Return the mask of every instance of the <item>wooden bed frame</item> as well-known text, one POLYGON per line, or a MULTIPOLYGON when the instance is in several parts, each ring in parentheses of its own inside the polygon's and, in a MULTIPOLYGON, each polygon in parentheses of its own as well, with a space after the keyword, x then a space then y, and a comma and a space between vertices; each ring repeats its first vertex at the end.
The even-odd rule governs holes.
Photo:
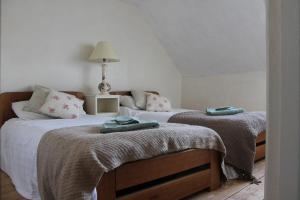
MULTIPOLYGON (((156 199, 165 200, 170 199, 174 200, 183 198, 201 190, 208 189, 213 190, 217 188, 221 185, 221 180, 220 155, 217 151, 209 150, 193 149, 165 155, 152 158, 128 163, 121 166, 112 171, 105 173, 97 187, 98 199, 111 200, 116 199, 125 200, 156 199)), ((28 100, 31 96, 33 92, 11 92, 0 94, 0 127, 11 118, 16 117, 11 107, 13 102, 28 100)), ((84 95, 80 92, 66 92, 76 96, 81 99, 85 99, 84 95)))
MULTIPOLYGON (((255 161, 258 161, 265 158, 265 149, 266 137, 266 133, 265 131, 261 133, 260 133, 257 138, 256 141, 256 148, 255 161)), ((132 95, 130 91, 112 91, 114 92, 110 92, 110 94, 117 95, 121 95, 132 96, 132 95)), ((159 94, 158 92, 154 91, 146 91, 146 92, 155 94, 159 94)))

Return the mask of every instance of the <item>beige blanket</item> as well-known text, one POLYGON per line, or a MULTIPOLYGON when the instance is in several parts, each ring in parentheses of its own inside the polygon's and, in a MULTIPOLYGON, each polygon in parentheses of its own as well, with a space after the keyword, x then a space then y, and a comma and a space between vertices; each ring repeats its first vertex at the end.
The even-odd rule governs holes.
POLYGON ((254 163, 256 143, 256 138, 258 134, 266 130, 266 112, 247 112, 233 115, 215 116, 209 116, 199 112, 191 111, 193 112, 185 112, 176 114, 170 118, 168 122, 174 123, 178 123, 194 125, 203 126, 210 128, 216 131, 220 136, 226 147, 226 152, 225 163, 230 165, 234 167, 237 171, 241 178, 247 178, 252 180, 252 174, 254 163))
POLYGON ((43 200, 57 199, 61 200, 90 199, 93 190, 98 183, 104 172, 110 171, 127 162, 150 158, 164 154, 193 148, 206 149, 212 149, 221 152, 224 157, 225 149, 223 142, 215 131, 204 127, 176 124, 161 124, 160 128, 144 130, 103 134, 99 134, 99 127, 84 126, 80 127, 65 128, 51 131, 45 134, 39 142, 37 164, 39 192, 43 200))

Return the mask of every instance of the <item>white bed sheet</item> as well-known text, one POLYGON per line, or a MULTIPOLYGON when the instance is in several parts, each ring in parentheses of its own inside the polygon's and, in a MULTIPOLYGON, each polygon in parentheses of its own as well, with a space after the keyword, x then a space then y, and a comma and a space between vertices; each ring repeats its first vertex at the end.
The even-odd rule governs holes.
MULTIPOLYGON (((84 125, 90 125, 101 124, 105 121, 112 118, 106 117, 100 117, 87 115, 77 119, 60 119, 38 120, 24 120, 15 118, 9 120, 2 126, 0 134, 1 136, 1 169, 11 177, 12 181, 15 186, 17 191, 24 197, 28 199, 40 199, 37 181, 37 165, 36 167, 37 150, 39 142, 43 135, 49 131, 60 128, 84 125)), ((93 199, 97 197, 96 190, 93 191, 93 199)))
POLYGON ((151 112, 143 110, 137 110, 122 106, 120 108, 120 115, 135 117, 145 120, 156 120, 163 123, 168 121, 171 116, 173 116, 173 115, 181 112, 192 111, 192 110, 177 108, 172 109, 170 112, 151 112))

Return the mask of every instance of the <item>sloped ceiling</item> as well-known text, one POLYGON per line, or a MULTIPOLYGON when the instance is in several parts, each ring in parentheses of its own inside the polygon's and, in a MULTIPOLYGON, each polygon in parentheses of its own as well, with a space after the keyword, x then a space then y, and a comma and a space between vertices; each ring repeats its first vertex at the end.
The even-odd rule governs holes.
POLYGON ((178 68, 182 75, 189 76, 201 76, 232 73, 237 73, 262 70, 266 70, 266 17, 265 4, 264 0, 121 0, 125 2, 135 4, 148 22, 171 58, 178 68))

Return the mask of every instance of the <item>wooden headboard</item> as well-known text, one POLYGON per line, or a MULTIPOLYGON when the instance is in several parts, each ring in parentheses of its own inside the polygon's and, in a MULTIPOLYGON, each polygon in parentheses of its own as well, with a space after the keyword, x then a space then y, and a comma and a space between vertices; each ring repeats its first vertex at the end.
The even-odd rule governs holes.
MULTIPOLYGON (((132 96, 131 91, 114 91, 110 92, 111 95, 115 95, 126 96, 132 96)), ((146 91, 144 92, 156 94, 159 95, 159 93, 155 91, 146 91)))
MULTIPOLYGON (((6 93, 1 93, 0 96, 0 128, 4 123, 4 122, 12 118, 16 117, 16 116, 12 109, 12 103, 15 102, 29 100, 32 94, 32 92, 8 92, 6 93)), ((85 97, 83 93, 79 92, 65 92, 75 96, 80 99, 85 100, 85 97)))

